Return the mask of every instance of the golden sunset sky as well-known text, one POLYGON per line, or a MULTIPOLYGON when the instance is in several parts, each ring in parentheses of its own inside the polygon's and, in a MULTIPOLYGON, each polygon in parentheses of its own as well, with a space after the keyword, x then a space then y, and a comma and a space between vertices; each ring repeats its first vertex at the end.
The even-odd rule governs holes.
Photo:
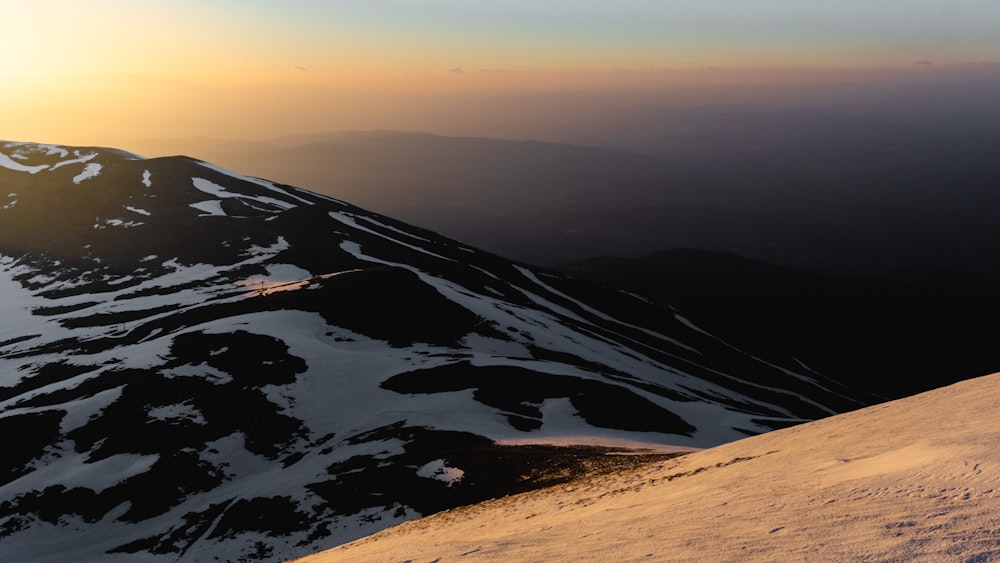
POLYGON ((1000 3, 993 0, 842 0, 838 2, 806 2, 799 0, 626 0, 606 3, 589 0, 508 0, 488 3, 463 0, 91 0, 39 0, 5 4, 0 13, 0 138, 72 144, 100 144, 138 138, 170 137, 267 138, 283 135, 345 129, 434 127, 447 131, 448 108, 476 98, 481 109, 506 96, 544 92, 655 91, 674 104, 697 104, 709 92, 731 95, 770 88, 779 93, 784 85, 863 83, 996 72, 1000 54, 1000 3))

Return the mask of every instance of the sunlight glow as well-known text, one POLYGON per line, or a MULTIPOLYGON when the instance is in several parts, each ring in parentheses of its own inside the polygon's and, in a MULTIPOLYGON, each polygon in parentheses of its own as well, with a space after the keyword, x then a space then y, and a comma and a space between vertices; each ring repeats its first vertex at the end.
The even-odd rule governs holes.
POLYGON ((418 5, 400 0, 374 0, 366 3, 256 0, 207 2, 152 0, 148 2, 51 0, 5 6, 0 21, 0 97, 6 136, 70 143, 139 136, 266 136, 311 130, 386 126, 377 116, 405 105, 410 97, 539 91, 672 88, 680 84, 728 85, 805 83, 892 79, 897 76, 989 69, 1000 63, 1000 37, 993 32, 1000 19, 1000 4, 979 0, 864 3, 856 0, 806 8, 789 0, 694 2, 635 0, 614 3, 514 0, 498 4, 432 0, 418 5))

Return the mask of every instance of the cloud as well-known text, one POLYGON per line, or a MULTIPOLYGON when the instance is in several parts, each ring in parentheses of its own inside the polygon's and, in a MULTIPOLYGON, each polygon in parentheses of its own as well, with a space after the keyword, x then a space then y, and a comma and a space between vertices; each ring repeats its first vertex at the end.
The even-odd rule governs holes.
POLYGON ((459 67, 448 68, 448 72, 455 75, 460 75, 465 74, 464 70, 459 67))
POLYGON ((298 71, 304 72, 308 72, 309 70, 308 68, 301 66, 294 66, 294 69, 298 71))
POLYGON ((930 60, 922 59, 924 60, 918 60, 914 61, 915 66, 916 65, 927 66, 932 66, 933 64, 930 60))

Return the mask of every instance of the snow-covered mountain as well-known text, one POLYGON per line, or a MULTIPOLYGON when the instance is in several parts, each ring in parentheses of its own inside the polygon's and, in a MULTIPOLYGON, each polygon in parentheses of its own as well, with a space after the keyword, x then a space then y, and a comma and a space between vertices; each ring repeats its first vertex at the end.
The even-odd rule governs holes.
POLYGON ((1000 414, 1000 374, 994 374, 869 408, 746 439, 668 461, 440 513, 301 560, 305 563, 408 561, 872 561, 983 562, 1000 561, 1000 414))
POLYGON ((696 447, 709 446, 863 406, 872 399, 799 366, 775 365, 718 339, 679 314, 636 297, 508 261, 437 235, 308 191, 236 174, 187 157, 146 159, 117 150, 0 142, 0 429, 4 454, 0 469, 0 552, 5 560, 272 560, 300 555, 355 539, 398 522, 496 494, 493 441, 589 436, 696 447))

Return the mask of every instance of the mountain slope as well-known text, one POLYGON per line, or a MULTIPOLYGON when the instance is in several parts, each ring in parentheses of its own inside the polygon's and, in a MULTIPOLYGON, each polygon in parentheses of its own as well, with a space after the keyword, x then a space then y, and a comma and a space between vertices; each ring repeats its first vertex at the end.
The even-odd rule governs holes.
POLYGON ((971 377, 990 373, 998 369, 993 320, 996 316, 995 299, 985 298, 969 288, 932 291, 918 286, 881 279, 830 275, 774 265, 726 253, 694 249, 676 249, 638 258, 599 257, 560 266, 558 271, 630 291, 673 306, 718 336, 741 343, 771 358, 794 356, 819 372, 890 398, 901 398, 971 377))
POLYGON ((995 509, 1000 498, 997 409, 1000 398, 1000 373, 888 403, 728 444, 673 460, 459 509, 412 522, 324 553, 302 559, 302 563, 447 560, 480 561, 503 559, 543 561, 848 561, 1000 561, 1000 516, 995 509))
POLYGON ((107 149, 0 142, 0 393, 0 428, 6 454, 0 469, 0 553, 16 560, 206 560, 276 560, 354 539, 394 523, 497 494, 494 440, 588 435, 700 448, 862 406, 875 400, 801 367, 775 365, 723 342, 669 309, 553 273, 518 265, 434 234, 307 191, 243 176, 185 157, 149 159, 107 149))
MULTIPOLYGON (((197 143, 200 155, 230 168, 281 180, 350 201, 356 205, 424 226, 507 257, 543 265, 598 253, 643 251, 657 248, 661 223, 636 220, 652 216, 651 206, 659 213, 685 203, 703 203, 699 185, 675 168, 645 156, 619 151, 540 142, 442 136, 394 131, 377 131, 308 136, 255 144, 197 143)), ((150 147, 154 154, 163 154, 164 147, 150 147)))

